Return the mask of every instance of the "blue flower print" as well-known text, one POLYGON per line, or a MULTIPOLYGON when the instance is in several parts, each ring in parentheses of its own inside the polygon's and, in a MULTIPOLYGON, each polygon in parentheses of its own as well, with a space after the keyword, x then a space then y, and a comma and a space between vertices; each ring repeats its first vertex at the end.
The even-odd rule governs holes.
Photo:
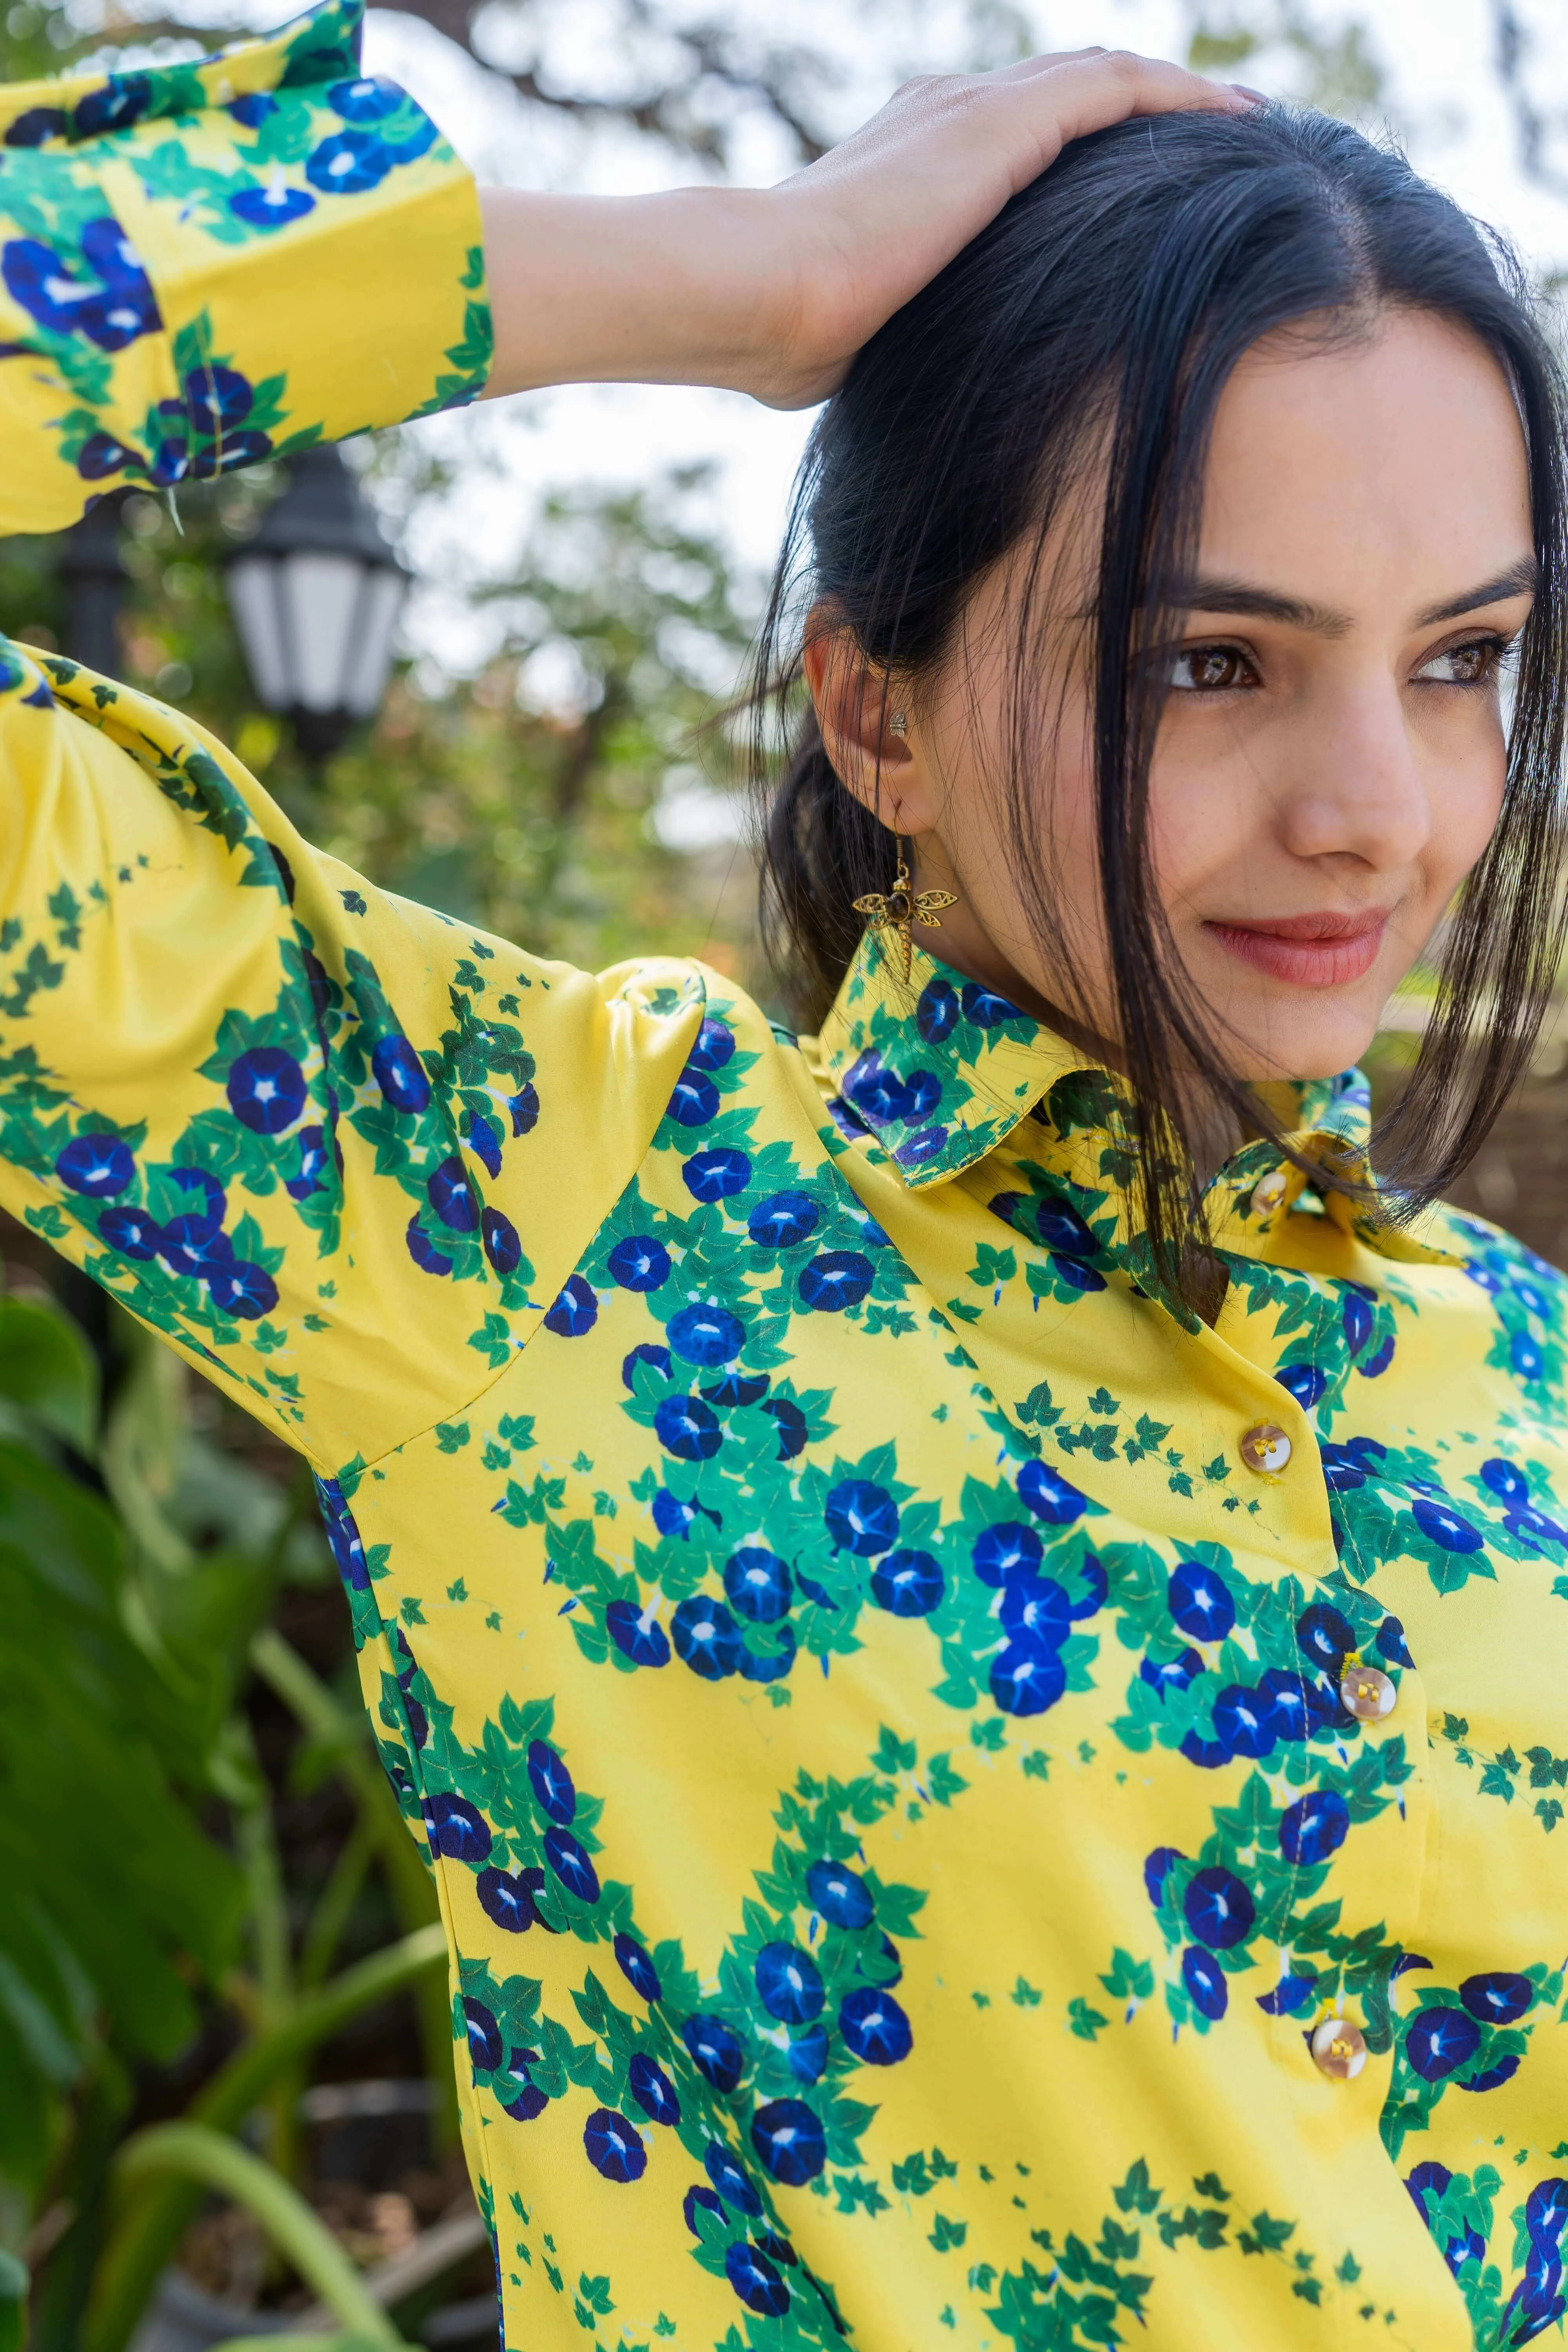
POLYGON ((670 1661, 670 1639, 655 1615, 645 1619, 635 1601, 612 1601, 605 1614, 605 1629, 623 1658, 629 1658, 633 1665, 667 1665, 670 1661))
POLYGON ((1344 1797, 1332 1790, 1310 1791, 1287 1808, 1281 1819, 1278 1840, 1287 1861, 1296 1867, 1311 1868, 1324 1862, 1342 1845, 1350 1829, 1350 1811, 1344 1797))
POLYGON ((621 1286, 637 1293, 650 1293, 660 1288, 668 1277, 672 1265, 668 1251, 657 1238, 647 1235, 627 1235, 616 1244, 607 1260, 609 1275, 621 1286))
POLYGON ((882 1988, 867 1986, 848 1993, 839 2006, 838 2020, 839 2031, 851 2054, 866 2064, 892 2065, 908 2056, 912 2046, 912 2032, 903 2008, 882 1988))
POLYGON ((1309 1411, 1320 1402, 1327 1388, 1327 1374, 1320 1368, 1308 1362, 1299 1362, 1282 1368, 1276 1376, 1279 1384, 1304 1411, 1309 1411))
POLYGON ((429 1081, 420 1059, 408 1039, 398 1032, 378 1039, 371 1052, 371 1070, 385 1099, 395 1109, 410 1114, 422 1113, 432 1099, 429 1081))
POLYGON ((1313 1665, 1338 1676, 1348 1654, 1356 1648, 1356 1637, 1350 1624, 1340 1612, 1327 1604, 1314 1604, 1306 1610, 1296 1624, 1298 1646, 1313 1665))
POLYGON ((727 2095, 740 2084, 745 2063, 743 2046, 729 2027, 714 2016, 700 2013, 687 2019, 681 2028, 681 2037, 699 2072, 721 2095, 727 2095))
POLYGON ((702 1203, 715 1202, 743 1191, 751 1181, 752 1164, 746 1154, 732 1148, 716 1148, 696 1153, 685 1161, 682 1171, 684 1183, 696 1200, 702 1203))
POLYGON ((820 2024, 792 2036, 789 2042, 786 2062, 793 2075, 802 2083, 809 2084, 818 2081, 826 2068, 829 2054, 829 2042, 826 2032, 820 2024))
POLYGON ((1314 2000, 1316 1990, 1316 1978, 1286 1974, 1268 1993, 1258 1997, 1258 2005, 1267 2015, 1296 2015, 1314 2000))
POLYGON ((522 1259, 521 1243, 515 1227, 503 1213, 487 1205, 481 1212, 480 1223, 481 1240, 487 1259, 497 1275, 504 1278, 518 1270, 522 1259))
POLYGON ((712 2189, 701 2184, 693 2184, 687 2191, 683 2200, 682 2210, 687 2228, 695 2235, 701 2235, 695 2216, 698 2210, 710 2212, 721 2220, 723 2216, 722 2202, 712 2189))
POLYGON ((110 73, 100 87, 88 93, 74 108, 74 129, 78 139, 124 130, 141 119, 152 103, 152 82, 145 73, 110 73))
POLYGON ((542 1811, 552 1822, 562 1825, 571 1823, 576 1813, 576 1791, 569 1770, 560 1754, 543 1739, 534 1738, 527 1750, 526 1768, 532 1791, 542 1811))
POLYGON ((791 2298, 788 2287, 767 2257, 743 2240, 731 2243, 724 2252, 724 2271, 731 2287, 747 2308, 763 2317, 781 2317, 790 2309, 791 2298))
POLYGON ((438 1276, 451 1276, 455 1261, 436 1247, 423 1228, 416 1213, 411 1219, 405 1232, 405 1243, 412 1259, 422 1270, 438 1276))
POLYGON ((482 1870, 475 1883, 476 1896, 487 1916, 506 1932, 522 1934, 540 1922, 533 1898, 533 1891, 523 1875, 491 1867, 482 1870))
POLYGON ((1386 1371, 1394 1358, 1396 1342, 1393 1334, 1389 1334, 1373 1354, 1356 1365, 1356 1369, 1363 1377, 1374 1380, 1386 1371))
POLYGON ((299 1156, 297 1175, 285 1180, 285 1189, 295 1201, 308 1198, 321 1187, 327 1167, 327 1147, 325 1132, 321 1127, 300 1129, 294 1139, 299 1156))
POLYGON ((915 1008, 915 1023, 920 1034, 929 1045, 941 1044, 950 1035, 960 1019, 961 1010, 958 995, 950 983, 941 977, 933 977, 923 988, 915 1008))
POLYGON ((870 1592, 875 1603, 893 1615, 910 1618, 928 1616, 941 1602, 944 1589, 943 1573, 931 1553, 900 1547, 879 1560, 870 1578, 870 1592))
POLYGON ((235 1264, 233 1242, 226 1234, 216 1230, 201 1214, 183 1214, 171 1219, 162 1230, 158 1253, 171 1272, 210 1283, 220 1268, 235 1264))
POLYGON ((1405 2053, 1415 2072, 1428 2083, 1444 2081, 1473 2057, 1479 2044, 1480 2030, 1477 2021, 1460 2007, 1440 2004, 1424 2009, 1411 2021, 1405 2034, 1405 2053))
POLYGON ((659 1533, 681 1540, 689 1540, 691 1528, 702 1508, 695 1501, 677 1494, 668 1487, 661 1487, 654 1496, 651 1507, 654 1522, 659 1533))
POLYGON ((1422 1533, 1445 1550, 1458 1554, 1473 1553, 1482 1549, 1483 1538, 1479 1531, 1448 1504, 1425 1495, 1416 1496, 1411 1507, 1413 1516, 1422 1533))
POLYGON ((623 1382, 629 1389, 635 1389, 637 1370, 639 1366, 646 1365, 662 1379, 668 1379, 671 1370, 671 1360, 668 1350, 658 1343, 643 1342, 633 1348, 623 1360, 622 1370, 623 1382))
POLYGON ((477 2072, 492 2073, 502 2064, 506 2053, 499 2024, 492 2011, 475 1998, 464 1996, 461 2002, 470 2061, 477 2072))
POLYGON ((731 1060, 736 1050, 734 1034, 725 1023, 710 1017, 705 1018, 688 1055, 687 1067, 710 1072, 722 1068, 731 1060))
POLYGON ((661 1446, 678 1459, 696 1463, 714 1457, 722 1444, 722 1429, 712 1409, 698 1398, 676 1395, 661 1400, 654 1414, 654 1430, 661 1446))
POLYGON ((482 1814, 470 1801, 447 1792, 435 1792, 424 1801, 424 1823, 432 1852, 467 1864, 485 1863, 491 1850, 491 1832, 482 1814))
POLYGON ((255 394, 250 382, 240 373, 226 365, 212 363, 186 374, 183 386, 186 414, 200 434, 216 440, 238 428, 253 409, 255 394))
POLYGON ((837 1250, 819 1253, 800 1273, 796 1289, 804 1306, 817 1312, 841 1312, 862 1302, 870 1291, 875 1276, 871 1261, 859 1252, 837 1250))
POLYGON ((324 139, 311 152, 305 165, 306 178, 321 194, 357 195, 377 187, 394 166, 395 157, 377 133, 351 128, 324 139))
POLYGON ((777 1457, 781 1462, 792 1459, 803 1452, 808 1441, 808 1429, 805 1415, 800 1408, 788 1399, 773 1398, 763 1403, 762 1410, 777 1423, 779 1432, 777 1457))
POLYGON ((1077 1258, 1063 1257, 1053 1254, 1051 1260, 1053 1270, 1071 1286, 1084 1293, 1103 1290, 1107 1286, 1104 1278, 1098 1270, 1077 1258))
POLYGON ((646 2147, 637 2128, 616 2111, 599 2107, 589 2116, 584 2128, 584 2149, 595 2169, 605 2179, 625 2185, 640 2178, 647 2168, 646 2147))
POLYGON ((746 1374, 734 1370, 721 1373, 717 1381, 702 1384, 701 1394, 707 1401, 725 1410, 742 1408, 757 1402, 765 1397, 770 1382, 767 1374, 746 1374))
POLYGON ((278 101, 269 91, 246 92, 227 103, 226 110, 242 128, 257 130, 277 110, 278 101))
POLYGON ((597 1321, 598 1303, 596 1295, 584 1277, 575 1274, 570 1277, 543 1318, 544 1328, 558 1336, 572 1338, 584 1336, 597 1321))
POLYGON ((658 2001, 661 1991, 660 1981, 653 1962, 644 1947, 626 1931, 616 1932, 613 1945, 614 1956, 626 1980, 643 2000, 650 2003, 658 2001))
POLYGON ((1245 1685, 1233 1684, 1221 1691, 1214 1701, 1213 1722, 1216 1739, 1223 1743, 1229 1754, 1257 1760, 1268 1757, 1277 1741, 1273 1707, 1266 1693, 1245 1685))
POLYGON ((671 1618, 670 1635, 677 1654, 692 1671, 706 1680, 720 1680, 738 1671, 742 1649, 740 1633, 727 1608, 701 1594, 690 1596, 678 1605, 671 1618))
POLYGON ((131 1260, 149 1262, 158 1255, 163 1236, 157 1223, 145 1210, 116 1203, 102 1210, 99 1219, 99 1234, 107 1245, 131 1260))
POLYGON ((666 1329, 671 1349, 687 1361, 704 1368, 717 1368, 733 1361, 745 1343, 745 1328, 738 1318, 727 1310, 711 1305, 697 1304, 679 1310, 669 1320, 666 1329))
POLYGON ((1071 1259, 1089 1259, 1098 1255, 1099 1244, 1086 1222, 1067 1201, 1053 1194, 1039 1200, 1035 1206, 1033 1221, 1037 1234, 1043 1244, 1054 1254, 1071 1259))
POLYGON ((1182 1964, 1183 1983, 1199 2015, 1212 2021, 1224 2018, 1228 2003, 1228 1989, 1224 1970, 1210 1952, 1201 1948, 1190 1946, 1184 1950, 1182 1964))
POLYGON ((1067 1526, 1083 1514, 1086 1497, 1073 1484, 1041 1460, 1036 1459, 1025 1464, 1017 1476, 1017 1492, 1034 1516, 1050 1525, 1067 1526))
POLYGON ((279 1293, 272 1276, 262 1267, 248 1261, 218 1267, 207 1276, 212 1301, 220 1311, 252 1321, 270 1313, 278 1305, 279 1293))
POLYGON ((774 1623, 788 1612, 794 1586, 788 1566, 773 1553, 758 1547, 744 1547, 731 1556, 722 1570, 726 1596, 739 1614, 754 1623, 774 1623))
POLYGON ((719 1089, 707 1071, 694 1067, 689 1063, 677 1078, 668 1106, 668 1116, 682 1128, 698 1129, 709 1123, 717 1116, 721 1101, 719 1089))
POLYGON ((991 1029, 1009 1020, 1021 1020, 1025 1018, 1017 1006, 1000 993, 977 982, 964 983, 961 992, 962 1008, 965 1018, 979 1028, 991 1029))
POLYGON ((633 2097, 649 2122, 669 2126, 679 2125, 681 2112, 679 2100, 673 2085, 662 2068, 647 2053, 637 2052, 631 2058, 628 2068, 628 2084, 633 2097))
POLYGON ((869 1925, 875 1913, 871 1895, 863 1879, 843 1864, 819 1860, 809 1865, 806 1874, 807 1893, 814 1906, 831 1926, 857 1931, 869 1925))
POLYGON ((885 1488, 868 1481, 851 1478, 830 1490, 825 1507, 825 1519, 835 1546, 860 1557, 874 1557, 888 1550, 897 1542, 900 1512, 892 1496, 885 1488))
POLYGON ((524 2123, 535 2120, 549 2106, 549 2096, 531 2080, 531 2066, 540 2059, 536 2050, 514 2050, 510 2053, 504 2068, 497 2070, 494 2085, 504 2113, 514 2121, 524 2123))
POLYGON ((804 2186, 821 2173, 826 2162, 826 2134, 820 2118, 805 2101, 784 2097, 762 2106, 752 2120, 751 2137, 759 2158, 772 2178, 789 2187, 804 2186))
POLYGON ((324 94, 327 102, 343 121, 360 125, 379 121, 396 112, 404 100, 400 88, 384 78, 365 78, 338 81, 329 86, 324 94))
POLYGON ((426 1180, 426 1194, 434 1213, 447 1229, 461 1234, 474 1234, 479 1227, 479 1206, 471 1180, 461 1159, 454 1154, 440 1162, 426 1180))
POLYGON ((39 147, 64 134, 68 126, 68 117, 61 109, 51 107, 37 107, 24 110, 5 130, 3 144, 16 149, 39 147))
POLYGON ((1071 1622, 1068 1593, 1055 1579, 1029 1576, 1011 1578, 1003 1588, 1000 1608, 1001 1622, 1006 1633, 1017 1639, 1028 1638, 1046 1648, 1059 1649, 1069 1635, 1071 1622))
POLYGON ((821 1975, 810 1956, 799 1948, 779 1941, 763 1946, 755 1961, 754 1977, 759 1997, 769 2013, 783 2022, 799 2025, 812 2023, 821 2013, 826 2000, 821 1975))
POLYGON ((46 331, 82 336, 106 352, 119 352, 142 336, 160 330, 162 321, 150 280, 117 222, 103 215, 86 225, 79 242, 79 258, 69 258, 36 238, 9 239, 0 253, 0 277, 12 299, 46 331))
POLYGON ((137 456, 133 450, 109 433, 100 430, 90 434, 78 454, 76 461, 78 471, 85 481, 104 480, 125 470, 137 456))
POLYGON ((251 1131, 270 1135, 279 1133, 298 1121, 306 1103, 306 1081, 298 1059, 279 1047, 259 1046, 240 1054, 231 1066, 226 1084, 226 1097, 237 1118, 251 1131))
POLYGON ((1189 1929, 1196 1941, 1211 1950, 1226 1950, 1245 1940, 1253 1928, 1256 1914, 1252 1895, 1240 1879, 1220 1865, 1199 1869, 1189 1883, 1184 1897, 1184 1912, 1189 1929))
POLYGON ((1059 1652, 1044 1646, 1032 1639, 1011 1641, 994 1662, 988 1681, 993 1698, 1001 1713, 1025 1717, 1044 1712, 1059 1700, 1066 1689, 1067 1671, 1059 1652))
POLYGON ((712 2186, 725 2202, 737 2210, 754 2217, 763 2211, 761 2197, 741 2164, 721 2142, 711 2138, 705 2147, 703 2161, 712 2186))
POLYGON ((1528 1978, 1516 1972, 1500 1971, 1473 1975, 1459 1985, 1459 1996, 1464 2008, 1480 2021, 1498 2026, 1510 2025, 1525 2015, 1535 2001, 1535 1988, 1528 1978))
POLYGON ((1386 1664, 1401 1667, 1414 1668, 1414 1660, 1407 1647, 1403 1624, 1397 1617, 1390 1616, 1384 1618, 1374 1638, 1374 1648, 1386 1664))
POLYGON ((546 1861, 554 1874, 568 1892, 585 1903, 596 1903, 600 1894, 599 1881, 592 1862, 582 1843, 570 1831, 563 1827, 553 1827, 545 1833, 542 1843, 546 1861))
POLYGON ((1271 1667, 1259 1677, 1258 1690, 1270 1705, 1276 1738, 1284 1741, 1304 1741, 1313 1731, 1334 1720, 1339 1709, 1336 1687, 1321 1679, 1271 1667))
POLYGON ((135 1179, 134 1160, 129 1147, 119 1138, 101 1132, 87 1132, 68 1142, 55 1159, 55 1172, 69 1190, 89 1198, 110 1199, 124 1192, 135 1179))
POLYGON ((1482 1464, 1480 1474, 1481 1483, 1504 1504, 1516 1505, 1529 1501, 1528 1480, 1517 1465, 1502 1457, 1493 1457, 1482 1464))
POLYGON ((1166 1845, 1153 1850, 1146 1858, 1143 1870, 1144 1884, 1151 1904, 1158 1909, 1162 1900, 1165 1884, 1173 1867, 1185 1859, 1179 1850, 1166 1845))
POLYGON ((1342 1323, 1348 1349, 1352 1357, 1359 1354, 1371 1336, 1374 1318, 1375 1295, 1358 1285, 1346 1284, 1342 1310, 1342 1323))
POLYGON ((1212 1643, 1223 1640, 1235 1626, 1235 1604, 1227 1587, 1216 1571, 1204 1563, 1190 1560, 1179 1563, 1168 1578, 1167 1604, 1175 1626, 1194 1641, 1212 1643))
POLYGON ((1530 1334, 1523 1332, 1514 1332, 1510 1340, 1510 1360, 1511 1368, 1522 1380, 1532 1381, 1539 1379, 1544 1370, 1545 1360, 1542 1349, 1530 1334))
POLYGON ((1023 1522, 1004 1522, 983 1528, 972 1546, 972 1559, 976 1576, 987 1586, 999 1587, 1011 1578, 1034 1574, 1043 1558, 1043 1543, 1035 1530, 1023 1522))
POLYGON ((513 1138, 519 1137, 531 1131, 538 1120, 540 1105, 537 1091, 531 1083, 527 1083, 515 1094, 507 1099, 513 1138))
POLYGON ((796 1191, 787 1191, 771 1196, 750 1213, 747 1229, 751 1240, 760 1246, 773 1249, 792 1247, 805 1240, 817 1227, 820 1213, 817 1204, 808 1194, 796 1191))

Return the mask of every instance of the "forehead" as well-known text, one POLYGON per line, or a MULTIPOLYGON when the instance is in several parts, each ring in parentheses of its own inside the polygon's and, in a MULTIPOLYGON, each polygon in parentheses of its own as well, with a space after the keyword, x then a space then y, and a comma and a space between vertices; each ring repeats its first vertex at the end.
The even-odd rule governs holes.
POLYGON ((1202 536, 1205 562, 1267 563, 1270 579, 1292 563, 1369 589, 1388 568, 1447 571, 1455 565, 1469 579, 1529 553, 1531 539, 1527 449, 1514 397, 1500 368, 1475 336, 1446 319, 1426 312, 1392 310, 1349 335, 1313 332, 1311 322, 1268 336, 1242 357, 1218 403, 1205 478, 1202 536))

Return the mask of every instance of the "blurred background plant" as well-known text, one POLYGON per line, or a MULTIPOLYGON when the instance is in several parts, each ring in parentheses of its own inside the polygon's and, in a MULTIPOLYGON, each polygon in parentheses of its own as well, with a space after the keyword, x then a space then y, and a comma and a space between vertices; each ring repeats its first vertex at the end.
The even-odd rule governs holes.
MULTIPOLYGON (((0 2352, 30 2336, 40 2352, 179 2352, 286 2331, 297 2346, 496 2345, 492 2271, 457 2147, 450 2012, 433 1897, 361 1710, 345 1619, 300 1465, 17 1227, 6 1224, 0 1320, 0 2352)), ((767 420, 712 394, 595 395, 436 420, 350 453, 363 490, 421 577, 380 716, 326 763, 308 761, 249 683, 220 569, 284 486, 278 466, 123 509, 121 674, 197 716, 234 745, 310 837, 384 885, 572 961, 600 965, 646 948, 692 951, 760 988, 747 856, 720 709, 738 673, 803 420, 767 420), (677 415, 712 448, 679 447, 677 415)), ((757 0, 427 0, 371 19, 371 58, 477 126, 470 148, 526 152, 535 178, 626 186, 699 174, 767 178, 818 153, 910 71, 994 64, 1053 42, 1132 41, 1373 122, 1388 113, 1441 177, 1478 121, 1543 282, 1561 282, 1568 244, 1568 50, 1557 16, 1500 0, 1241 0, 1216 12, 1183 0, 1084 0, 1063 23, 1042 0, 799 0, 785 34, 757 0), (1427 79, 1411 97, 1394 85, 1405 26, 1418 32, 1427 79)), ((134 0, 16 0, 0 20, 0 72, 32 76, 120 45, 173 57, 276 19, 279 10, 134 0)), ((1465 1196, 1567 1261, 1568 1030, 1554 1029, 1465 1196)), ((49 648, 68 643, 59 541, 0 541, 0 629, 49 648)), ((1420 1029, 1419 981, 1377 1047, 1380 1076, 1394 1083, 1420 1029)))

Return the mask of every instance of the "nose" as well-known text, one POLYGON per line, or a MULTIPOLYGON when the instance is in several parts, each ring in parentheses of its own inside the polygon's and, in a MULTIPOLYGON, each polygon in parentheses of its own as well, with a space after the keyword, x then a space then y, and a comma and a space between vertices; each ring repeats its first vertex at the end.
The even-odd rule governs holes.
POLYGON ((1344 681, 1322 704, 1301 732, 1300 755, 1292 761, 1283 814, 1286 843, 1295 856, 1315 860, 1349 859, 1371 873, 1393 873, 1414 863, 1430 840, 1433 820, 1432 803, 1416 742, 1413 741, 1400 694, 1392 677, 1344 681))

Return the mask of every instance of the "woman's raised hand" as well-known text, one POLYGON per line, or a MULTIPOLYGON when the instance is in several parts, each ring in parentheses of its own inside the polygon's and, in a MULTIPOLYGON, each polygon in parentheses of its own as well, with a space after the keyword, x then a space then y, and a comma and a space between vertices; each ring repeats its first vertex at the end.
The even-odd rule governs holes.
POLYGON ((1195 109, 1239 110, 1257 101, 1252 93, 1133 53, 1096 48, 1034 58, 986 75, 928 77, 905 85, 870 121, 819 161, 768 191, 700 187, 627 199, 542 196, 505 190, 484 193, 486 253, 497 339, 491 394, 562 382, 616 380, 722 384, 781 407, 809 405, 833 391, 858 349, 1074 139, 1131 116, 1195 109))

